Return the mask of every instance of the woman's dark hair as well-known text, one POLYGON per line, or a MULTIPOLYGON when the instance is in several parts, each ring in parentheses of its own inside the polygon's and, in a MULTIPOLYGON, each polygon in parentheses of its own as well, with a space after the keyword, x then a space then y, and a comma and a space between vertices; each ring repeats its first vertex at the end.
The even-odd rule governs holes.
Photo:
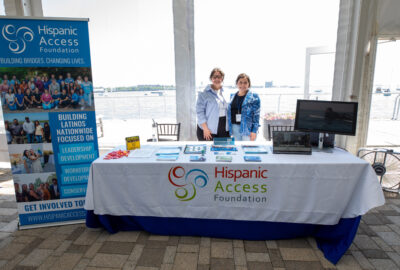
POLYGON ((210 77, 210 81, 216 72, 217 74, 217 72, 221 74, 223 80, 225 75, 224 72, 219 68, 215 68, 211 71, 210 75, 209 79, 210 77))
POLYGON ((30 151, 28 150, 24 150, 23 155, 28 158, 28 157, 27 153, 26 155, 27 151, 30 151))
POLYGON ((236 80, 236 84, 238 84, 239 80, 244 78, 247 79, 247 80, 249 84, 249 88, 251 87, 251 83, 250 79, 248 75, 244 73, 240 73, 242 74, 239 74, 236 80))

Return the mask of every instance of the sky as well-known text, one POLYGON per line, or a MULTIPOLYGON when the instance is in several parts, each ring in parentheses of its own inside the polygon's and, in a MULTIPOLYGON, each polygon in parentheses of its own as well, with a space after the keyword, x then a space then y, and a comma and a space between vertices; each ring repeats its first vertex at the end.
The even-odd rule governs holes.
MULTIPOLYGON (((266 81, 273 81, 275 85, 304 85, 305 57, 306 47, 326 46, 335 48, 339 7, 339 0, 324 1, 316 0, 194 0, 196 86, 208 84, 210 71, 215 67, 221 67, 226 74, 225 85, 233 85, 238 74, 243 72, 249 74, 253 85, 264 85, 266 81)), ((129 86, 141 84, 162 84, 175 85, 173 18, 172 0, 116 0, 112 1, 102 0, 69 0, 67 6, 64 0, 42 0, 44 16, 57 17, 89 18, 89 26, 93 79, 94 85, 106 87, 129 86)), ((316 88, 321 85, 331 85, 333 80, 334 54, 314 56, 311 59, 310 85, 316 88)), ((399 45, 394 43, 379 45, 375 82, 384 84, 397 79, 400 70, 394 63, 388 72, 387 63, 396 49, 400 53, 399 45)), ((0 14, 4 14, 4 7, 0 4, 0 14)))
MULTIPOLYGON (((245 72, 252 78, 253 84, 264 85, 265 81, 273 80, 275 84, 303 84, 305 51, 306 47, 335 45, 336 40, 339 0, 331 1, 308 0, 304 1, 288 0, 277 1, 265 0, 195 0, 195 28, 196 82, 198 86, 209 83, 208 77, 212 68, 219 67, 226 71, 225 85, 232 85, 239 73, 245 72)), ((44 16, 67 17, 86 17, 90 19, 89 26, 94 84, 100 86, 125 86, 141 84, 175 84, 172 0, 154 0, 138 1, 116 0, 112 2, 104 0, 88 0, 84 1, 70 0, 68 6, 62 0, 42 0, 44 16)), ((324 76, 330 81, 332 74, 324 76)))

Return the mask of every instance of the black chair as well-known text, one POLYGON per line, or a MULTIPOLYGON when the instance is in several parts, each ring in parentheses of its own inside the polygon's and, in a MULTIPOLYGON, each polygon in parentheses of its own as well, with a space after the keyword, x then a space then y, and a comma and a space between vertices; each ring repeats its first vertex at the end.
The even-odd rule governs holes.
POLYGON ((272 138, 273 131, 294 131, 294 126, 284 126, 272 125, 268 124, 268 139, 269 141, 272 140, 273 136, 272 138))
POLYGON ((180 133, 180 123, 176 124, 161 124, 157 123, 157 137, 158 141, 179 141, 180 133))

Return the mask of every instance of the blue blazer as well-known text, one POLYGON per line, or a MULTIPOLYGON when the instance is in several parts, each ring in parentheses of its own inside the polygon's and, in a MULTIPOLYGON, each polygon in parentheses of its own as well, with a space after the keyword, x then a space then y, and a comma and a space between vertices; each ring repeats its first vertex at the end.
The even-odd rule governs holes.
MULTIPOLYGON (((260 114, 260 99, 258 95, 249 90, 244 99, 242 106, 241 113, 240 134, 243 136, 250 136, 250 132, 257 133, 258 129, 260 126, 259 122, 260 114)), ((227 116, 228 121, 229 125, 229 130, 231 136, 232 134, 231 110, 231 104, 235 96, 238 92, 236 94, 232 94, 228 107, 227 116)))

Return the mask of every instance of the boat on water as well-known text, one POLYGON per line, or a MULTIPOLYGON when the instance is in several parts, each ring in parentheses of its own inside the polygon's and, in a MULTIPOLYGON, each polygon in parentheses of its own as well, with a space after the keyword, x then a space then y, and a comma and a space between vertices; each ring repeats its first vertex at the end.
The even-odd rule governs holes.
POLYGON ((383 95, 386 96, 391 96, 391 92, 389 88, 385 89, 383 89, 383 95))
POLYGON ((164 94, 164 92, 160 91, 152 91, 149 93, 154 94, 159 96, 163 96, 164 94))

